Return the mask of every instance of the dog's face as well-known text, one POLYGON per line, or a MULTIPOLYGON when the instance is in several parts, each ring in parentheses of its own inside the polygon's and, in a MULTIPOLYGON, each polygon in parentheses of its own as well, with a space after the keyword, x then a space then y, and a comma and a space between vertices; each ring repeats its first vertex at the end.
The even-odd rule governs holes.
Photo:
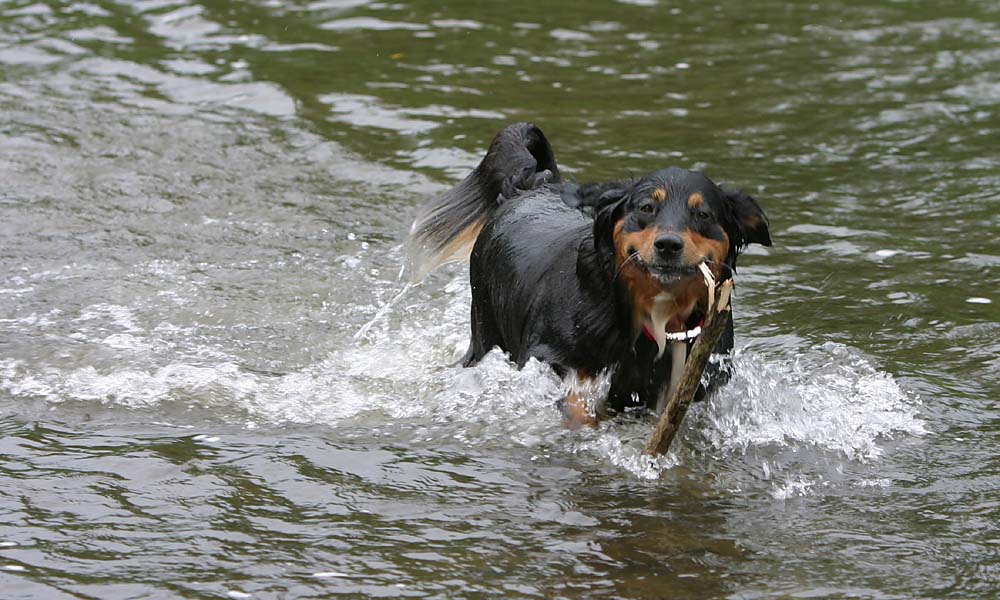
POLYGON ((727 270, 734 268, 737 254, 748 243, 771 244, 766 217, 754 199, 745 193, 723 190, 701 173, 673 168, 655 172, 636 181, 632 185, 608 194, 599 208, 595 221, 595 241, 599 252, 604 254, 607 268, 630 289, 633 297, 654 297, 666 291, 678 299, 683 295, 694 298, 699 293, 696 287, 701 285, 700 264, 705 262, 718 278, 728 274, 727 270))
POLYGON ((701 263, 707 263, 717 275, 734 245, 732 237, 769 244, 765 217, 752 198, 743 194, 743 202, 751 204, 752 218, 741 223, 735 209, 737 198, 727 195, 703 174, 679 169, 666 169, 649 175, 637 181, 625 197, 620 213, 614 223, 613 236, 616 266, 620 268, 628 261, 643 269, 653 278, 665 286, 696 276, 701 263), (757 232, 754 240, 749 240, 740 232, 757 232))

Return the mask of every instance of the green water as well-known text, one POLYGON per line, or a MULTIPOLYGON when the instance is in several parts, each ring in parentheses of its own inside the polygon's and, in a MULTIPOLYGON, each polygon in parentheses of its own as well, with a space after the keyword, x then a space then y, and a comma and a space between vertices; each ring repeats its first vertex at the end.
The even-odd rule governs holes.
POLYGON ((132 2, 0 2, 0 581, 3 598, 316 598, 341 597, 522 598, 991 598, 1000 594, 1000 317, 997 268, 1000 264, 1000 6, 993 2, 667 3, 648 0, 558 3, 147 0, 132 2), (672 165, 697 169, 750 190, 768 212, 775 247, 747 252, 738 275, 736 375, 722 393, 692 410, 672 454, 655 461, 639 456, 651 422, 625 419, 574 433, 559 426, 557 377, 536 363, 518 372, 498 353, 469 371, 451 366, 467 345, 469 297, 464 266, 447 266, 397 300, 403 242, 415 208, 465 175, 503 124, 530 119, 547 132, 564 173, 580 181, 622 177, 672 165))

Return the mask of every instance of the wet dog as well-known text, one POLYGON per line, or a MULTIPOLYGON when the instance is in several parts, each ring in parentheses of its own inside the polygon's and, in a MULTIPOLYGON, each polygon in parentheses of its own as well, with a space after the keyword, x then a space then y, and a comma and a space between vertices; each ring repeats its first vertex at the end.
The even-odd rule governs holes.
MULTIPOLYGON (((744 192, 720 188, 702 173, 675 168, 662 169, 639 178, 581 185, 562 181, 549 143, 539 128, 525 122, 508 126, 494 138, 484 159, 464 180, 422 209, 411 230, 411 263, 418 278, 442 262, 466 257, 471 246, 471 342, 462 364, 472 366, 495 346, 507 352, 520 368, 532 357, 549 364, 562 376, 581 384, 611 372, 606 406, 619 411, 636 405, 660 410, 677 380, 696 328, 703 320, 707 295, 699 265, 708 265, 718 281, 732 276, 739 253, 748 243, 771 245, 766 216, 755 200, 744 192)), ((589 423, 594 417, 572 391, 563 406, 571 424, 589 423)), ((729 379, 720 361, 712 361, 706 392, 729 379)), ((731 318, 714 353, 725 355, 734 348, 731 318)))

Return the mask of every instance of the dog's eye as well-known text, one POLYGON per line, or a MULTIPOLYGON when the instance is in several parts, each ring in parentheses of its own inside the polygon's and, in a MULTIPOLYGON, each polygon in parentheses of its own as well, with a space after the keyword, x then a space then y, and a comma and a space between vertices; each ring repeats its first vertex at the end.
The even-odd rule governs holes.
POLYGON ((647 203, 639 206, 638 210, 644 214, 651 214, 655 211, 655 207, 651 203, 647 203))
POLYGON ((712 219, 712 215, 710 212, 703 210, 696 210, 694 214, 698 220, 707 221, 712 219))

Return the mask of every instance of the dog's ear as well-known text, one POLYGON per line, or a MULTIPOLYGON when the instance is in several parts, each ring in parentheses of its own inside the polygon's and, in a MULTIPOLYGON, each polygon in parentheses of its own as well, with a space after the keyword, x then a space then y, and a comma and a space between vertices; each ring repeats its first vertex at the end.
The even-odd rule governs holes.
POLYGON ((738 237, 736 241, 736 246, 741 247, 751 243, 755 243, 770 247, 772 243, 769 233, 767 217, 754 198, 741 190, 723 187, 722 190, 727 200, 738 237))
POLYGON ((593 233, 595 248, 602 268, 609 276, 614 274, 615 269, 614 258, 615 254, 614 237, 614 229, 615 225, 622 215, 628 198, 628 188, 613 188, 603 192, 595 204, 595 212, 593 233))

